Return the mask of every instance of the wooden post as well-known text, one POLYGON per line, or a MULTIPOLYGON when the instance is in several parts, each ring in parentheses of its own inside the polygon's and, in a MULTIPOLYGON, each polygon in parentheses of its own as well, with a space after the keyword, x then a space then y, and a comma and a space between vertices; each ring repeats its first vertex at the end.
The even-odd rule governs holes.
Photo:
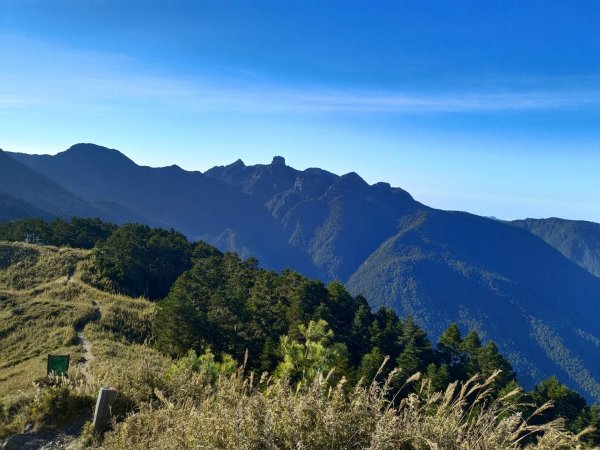
POLYGON ((102 387, 99 392, 96 405, 93 422, 95 429, 99 432, 103 431, 107 425, 111 415, 111 409, 117 394, 117 389, 110 387, 102 387))

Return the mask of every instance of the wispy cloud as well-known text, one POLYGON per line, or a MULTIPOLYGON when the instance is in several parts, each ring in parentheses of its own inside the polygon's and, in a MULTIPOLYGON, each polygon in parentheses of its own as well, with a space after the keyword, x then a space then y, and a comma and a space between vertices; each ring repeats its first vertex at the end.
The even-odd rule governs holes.
POLYGON ((204 75, 185 78, 165 73, 152 72, 125 55, 75 51, 13 38, 11 49, 1 48, 4 69, 0 74, 0 110, 41 107, 78 109, 135 108, 169 108, 195 112, 223 112, 268 114, 355 113, 411 114, 418 113, 463 113, 550 110, 572 110, 588 108, 600 108, 600 83, 585 83, 585 90, 573 87, 527 89, 488 87, 481 87, 474 91, 421 92, 316 86, 289 86, 256 78, 229 78, 218 75, 204 75))
POLYGON ((244 90, 233 91, 229 90, 214 91, 196 95, 196 105, 200 108, 213 107, 231 110, 239 109, 269 112, 337 112, 373 113, 474 112, 537 110, 600 107, 600 92, 570 92, 566 93, 546 92, 516 92, 486 93, 460 92, 431 95, 411 92, 316 89, 300 89, 294 88, 284 89, 274 86, 265 88, 261 87, 257 93, 248 93, 244 90))

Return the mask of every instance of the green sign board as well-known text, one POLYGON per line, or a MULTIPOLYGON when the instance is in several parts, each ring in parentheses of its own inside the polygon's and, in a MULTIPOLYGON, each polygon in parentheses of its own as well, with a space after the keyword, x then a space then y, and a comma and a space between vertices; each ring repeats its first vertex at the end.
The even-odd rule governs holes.
POLYGON ((68 371, 70 359, 70 355, 50 355, 49 353, 47 363, 47 374, 55 376, 68 376, 68 371))

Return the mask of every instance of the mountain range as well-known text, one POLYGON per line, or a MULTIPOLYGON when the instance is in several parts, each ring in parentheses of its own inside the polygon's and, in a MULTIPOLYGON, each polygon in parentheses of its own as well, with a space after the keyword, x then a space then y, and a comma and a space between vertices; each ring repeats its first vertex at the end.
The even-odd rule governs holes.
POLYGON ((177 229, 193 240, 202 239, 222 249, 236 251, 245 256, 256 256, 264 266, 278 270, 288 266, 314 278, 343 281, 354 294, 363 293, 373 307, 389 306, 402 315, 412 314, 434 339, 452 322, 457 322, 463 331, 474 329, 485 339, 493 339, 515 367, 522 383, 528 386, 552 374, 593 401, 600 401, 600 262, 600 224, 548 219, 506 222, 465 213, 433 209, 414 200, 408 192, 383 182, 370 185, 354 172, 340 176, 315 167, 301 171, 287 166, 283 157, 275 157, 271 164, 247 166, 240 160, 202 173, 186 171, 176 166, 153 168, 137 165, 120 152, 91 144, 78 144, 54 156, 0 152, 0 221, 23 217, 97 217, 118 223, 130 221, 177 229))

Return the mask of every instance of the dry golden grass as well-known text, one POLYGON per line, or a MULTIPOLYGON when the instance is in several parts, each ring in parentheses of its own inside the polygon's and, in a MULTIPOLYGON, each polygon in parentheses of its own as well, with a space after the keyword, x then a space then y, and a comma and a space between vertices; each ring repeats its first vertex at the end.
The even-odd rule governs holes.
POLYGON ((52 247, 48 246, 43 247, 21 243, 14 243, 0 242, 0 287, 7 289, 25 290, 33 288, 44 288, 45 283, 53 284, 59 281, 66 281, 69 270, 74 270, 81 262, 90 257, 90 251, 78 249, 52 247))
POLYGON ((0 248, 0 258, 4 264, 0 272, 0 398, 8 405, 33 391, 33 381, 45 375, 46 369, 46 358, 48 353, 71 354, 72 360, 76 362, 80 356, 80 349, 76 341, 75 327, 86 320, 94 311, 90 300, 77 299, 71 284, 67 282, 65 269, 86 256, 80 251, 59 250, 52 248, 38 248, 33 246, 1 243, 0 248))
POLYGON ((358 386, 349 393, 340 384, 332 388, 321 376, 303 389, 295 390, 284 380, 261 379, 257 382, 239 372, 231 377, 221 377, 216 384, 208 383, 205 373, 192 374, 172 392, 156 392, 162 403, 148 403, 106 435, 100 448, 107 449, 235 449, 317 449, 490 450, 522 448, 523 439, 535 432, 544 431, 543 437, 527 446, 531 450, 580 448, 579 437, 564 431, 560 423, 547 424, 541 427, 530 427, 525 419, 517 413, 515 403, 506 399, 492 400, 488 389, 492 380, 471 380, 463 385, 453 384, 444 392, 429 392, 427 381, 421 384, 421 389, 396 404, 390 401, 389 383, 382 385, 358 386))

